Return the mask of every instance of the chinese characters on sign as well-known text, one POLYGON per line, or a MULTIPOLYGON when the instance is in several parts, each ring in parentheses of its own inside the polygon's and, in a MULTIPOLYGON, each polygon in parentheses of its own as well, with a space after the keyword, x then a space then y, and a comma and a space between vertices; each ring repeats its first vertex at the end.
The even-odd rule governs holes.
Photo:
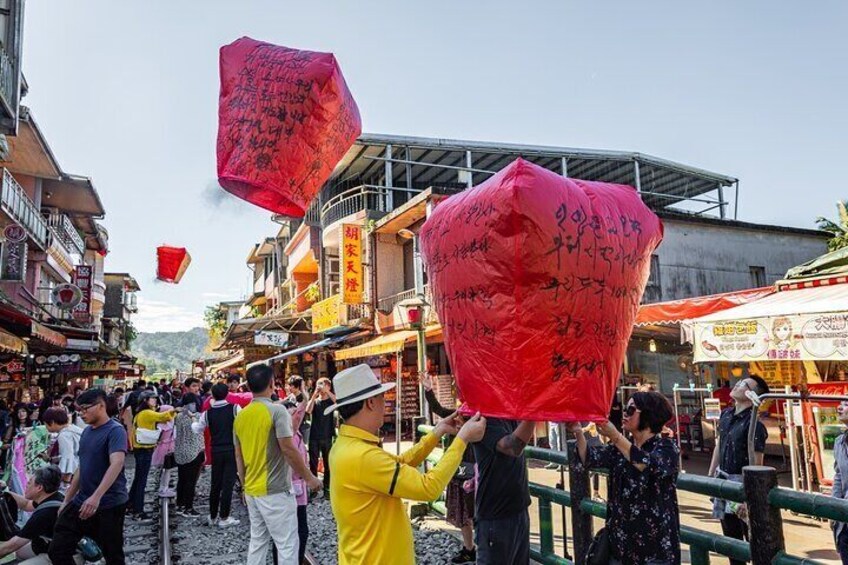
POLYGON ((341 276, 343 285, 342 292, 344 304, 358 304, 363 302, 363 274, 361 229, 358 225, 342 224, 342 232, 340 254, 340 263, 342 270, 341 276))
POLYGON ((254 344, 259 345, 279 347, 286 347, 288 344, 290 336, 288 332, 278 331, 270 331, 267 330, 263 331, 256 331, 254 334, 254 344))
POLYGON ((340 325, 340 297, 336 295, 313 304, 311 308, 312 312, 312 333, 315 334, 323 333, 340 325))
POLYGON ((74 278, 74 283, 80 290, 82 294, 82 299, 73 310, 73 315, 76 320, 86 323, 90 323, 90 311, 92 286, 93 270, 91 266, 87 265, 81 265, 76 267, 74 278))
POLYGON ((20 226, 13 224, 6 227, 3 232, 5 239, 2 245, 2 252, 0 255, 0 261, 2 264, 2 269, 0 269, 0 280, 21 282, 25 280, 26 276, 26 269, 27 247, 26 241, 27 237, 26 231, 20 226))
POLYGON ((848 314, 822 314, 772 317, 745 320, 695 324, 695 362, 714 361, 789 361, 836 360, 843 359, 848 352, 848 314))

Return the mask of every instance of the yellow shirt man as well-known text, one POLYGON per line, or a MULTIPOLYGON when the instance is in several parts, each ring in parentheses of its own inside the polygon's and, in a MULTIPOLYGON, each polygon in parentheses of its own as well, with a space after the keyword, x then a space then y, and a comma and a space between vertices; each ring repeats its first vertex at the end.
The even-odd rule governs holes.
POLYGON ((441 494, 456 471, 462 459, 466 443, 457 436, 436 467, 424 475, 416 469, 440 442, 434 434, 428 434, 417 444, 400 456, 391 454, 381 448, 377 437, 357 427, 342 425, 329 457, 331 467, 330 500, 338 527, 339 545, 339 565, 413 565, 415 561, 412 530, 402 499, 421 501, 433 501, 441 494))

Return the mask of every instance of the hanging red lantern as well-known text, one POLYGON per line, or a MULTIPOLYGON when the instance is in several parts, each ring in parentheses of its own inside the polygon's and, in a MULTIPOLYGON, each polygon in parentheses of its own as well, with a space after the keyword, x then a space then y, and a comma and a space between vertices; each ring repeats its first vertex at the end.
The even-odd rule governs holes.
POLYGON ((360 114, 333 54, 298 50, 266 43, 244 37, 220 49, 220 75, 219 124, 217 146, 217 170, 220 185, 229 192, 253 204, 278 214, 301 217, 340 159, 345 155, 361 132, 360 114))
POLYGON ((161 246, 157 248, 157 279, 161 281, 175 284, 179 283, 185 272, 191 262, 191 257, 185 248, 181 248, 168 246, 161 246))

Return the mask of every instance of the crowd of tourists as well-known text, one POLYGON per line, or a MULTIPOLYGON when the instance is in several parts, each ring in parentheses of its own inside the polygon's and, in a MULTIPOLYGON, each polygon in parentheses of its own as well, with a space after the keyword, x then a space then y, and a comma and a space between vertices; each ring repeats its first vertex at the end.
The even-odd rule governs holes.
MULTIPOLYGON (((54 394, 39 405, 0 406, 0 427, 3 434, 3 492, 0 503, 0 559, 13 555, 22 563, 80 564, 84 554, 101 554, 107 563, 124 564, 124 521, 149 519, 144 495, 152 476, 161 497, 174 497, 178 515, 196 520, 196 527, 241 528, 250 541, 245 563, 263 565, 272 551, 275 563, 302 564, 309 533, 306 506, 322 494, 329 497, 338 531, 338 552, 340 564, 414 564, 413 534, 404 500, 431 501, 446 493, 447 520, 461 531, 463 545, 451 563, 524 564, 530 561, 529 485, 524 450, 534 435, 535 423, 465 415, 439 403, 428 376, 421 377, 430 409, 439 419, 433 430, 399 457, 382 448, 381 435, 386 409, 384 394, 395 385, 382 383, 368 365, 358 365, 311 385, 296 375, 277 383, 272 368, 259 364, 248 371, 244 382, 237 376, 205 382, 192 378, 167 384, 138 382, 129 391, 90 389, 75 395, 54 394), (203 465, 210 465, 209 512, 202 516, 193 506, 203 465), (446 436, 453 437, 438 464, 423 472, 421 464, 446 436), (232 516, 234 498, 248 508, 249 525, 232 516), (131 485, 125 475, 126 453, 132 453, 134 468, 131 485), (176 468, 176 489, 170 488, 176 468)), ((576 443, 577 469, 608 469, 606 527, 593 539, 587 559, 588 563, 669 564, 681 562, 676 484, 680 461, 677 443, 665 433, 673 412, 667 399, 656 391, 636 391, 620 409, 620 418, 595 424, 596 440, 580 422, 566 425, 576 443)), ((741 379, 729 393, 733 404, 722 412, 709 475, 740 482, 744 466, 761 463, 768 433, 761 423, 755 428, 755 461, 748 461, 748 424, 753 406, 748 392, 760 395, 769 391, 763 379, 753 376, 741 379)), ((749 538, 746 506, 716 498, 713 511, 727 537, 749 538)), ((848 475, 844 435, 837 440, 834 495, 844 499, 848 475)), ((848 557, 848 530, 838 523, 834 529, 840 556, 848 557)), ((840 420, 848 424, 848 402, 839 407, 840 420)))

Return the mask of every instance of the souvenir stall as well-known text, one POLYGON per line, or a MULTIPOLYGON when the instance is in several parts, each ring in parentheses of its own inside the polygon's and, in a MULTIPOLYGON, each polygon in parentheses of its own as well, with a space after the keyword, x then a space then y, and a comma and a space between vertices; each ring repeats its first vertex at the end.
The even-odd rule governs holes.
MULTIPOLYGON (((838 275, 790 279, 777 283, 776 292, 753 302, 693 320, 683 327, 684 339, 693 344, 694 362, 728 366, 740 376, 755 374, 762 376, 776 392, 791 391, 821 394, 845 394, 848 390, 848 381, 845 377, 848 366, 848 276, 838 275)), ((764 420, 770 428, 770 445, 772 434, 788 447, 788 464, 792 473, 794 487, 805 490, 827 490, 832 483, 833 456, 832 451, 833 440, 843 430, 835 416, 836 403, 799 401, 771 402, 764 420)))

